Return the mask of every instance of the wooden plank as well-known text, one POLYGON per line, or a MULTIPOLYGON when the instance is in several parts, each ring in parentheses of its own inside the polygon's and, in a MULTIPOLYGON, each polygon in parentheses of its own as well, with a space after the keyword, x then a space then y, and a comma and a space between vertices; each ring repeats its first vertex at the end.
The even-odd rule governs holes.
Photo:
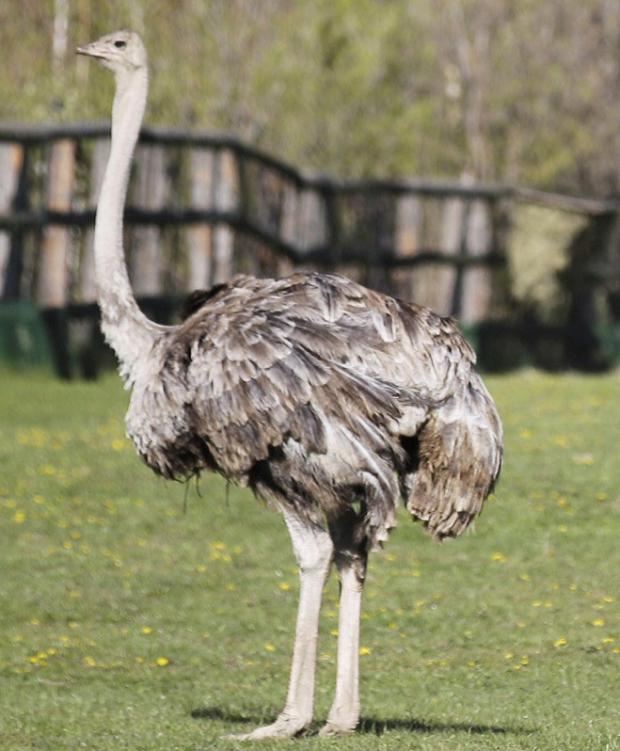
POLYGON ((309 249, 322 246, 327 242, 328 238, 325 204, 322 196, 318 191, 312 189, 301 191, 299 195, 297 230, 297 246, 302 254, 309 249))
MULTIPOLYGON (((299 208, 299 196, 296 184, 288 179, 283 181, 282 209, 280 220, 279 234, 284 243, 288 244, 292 247, 297 248, 297 224, 299 208)), ((277 276, 282 277, 290 275, 294 269, 294 265, 291 260, 282 254, 278 254, 279 259, 278 261, 277 276)))
MULTIPOLYGON (((0 214, 6 214, 12 211, 19 187, 19 180, 24 160, 24 148, 20 144, 12 143, 1 143, 0 148, 0 214)), ((0 232, 0 298, 6 294, 6 284, 11 250, 12 238, 10 232, 0 232)))
MULTIPOLYGON (((235 153, 228 149, 223 149, 217 155, 216 179, 214 196, 215 208, 220 211, 236 213, 238 211, 240 191, 239 180, 239 174, 235 153)), ((215 228, 213 234, 213 284, 227 282, 234 274, 234 235, 230 225, 218 224, 215 228)))
MULTIPOLYGON (((187 290, 207 288, 212 284, 212 228, 207 224, 196 224, 187 228, 185 232, 185 239, 188 256, 187 290)), ((191 150, 190 159, 190 200, 191 208, 198 209, 214 209, 214 154, 212 150, 204 148, 196 148, 191 150)))
MULTIPOLYGON (((70 232, 66 227, 56 226, 48 226, 43 234, 38 272, 37 301, 42 307, 57 308, 64 307, 68 301, 68 262, 71 239, 70 232)), ((53 211, 65 211, 71 208, 74 180, 76 143, 72 140, 66 139, 54 142, 49 150, 47 196, 47 208, 53 211)))
MULTIPOLYGON (((436 199, 425 200, 422 205, 422 241, 425 247, 435 249, 449 257, 456 257, 461 246, 462 228, 465 209, 465 203, 460 198, 450 198, 440 201, 436 199)), ((452 303, 456 273, 455 267, 444 264, 430 263, 416 269, 412 275, 412 298, 414 302, 429 307, 441 315, 452 315, 452 303)))
MULTIPOLYGON (((161 228, 153 226, 141 226, 133 229, 130 258, 130 266, 132 285, 136 296, 156 296, 162 292, 161 283, 163 263, 161 228)), ((166 170, 167 166, 166 150, 158 145, 140 145, 137 150, 135 159, 136 169, 136 180, 135 191, 132 202, 137 206, 152 210, 159 210, 165 207, 169 192, 169 182, 166 170)))
MULTIPOLYGON (((79 300, 86 303, 95 301, 97 296, 96 291, 94 256, 94 227, 89 227, 85 230, 83 250, 79 271, 78 296, 79 300)), ((91 208, 95 208, 97 204, 110 149, 110 139, 99 139, 94 143, 90 168, 90 179, 88 204, 91 208)))
MULTIPOLYGON (((467 268, 463 270, 463 282, 460 317, 463 323, 468 324, 478 323, 488 318, 491 311, 492 285, 493 271, 488 267, 467 268)), ((492 208, 488 201, 476 200, 471 205, 467 230, 466 245, 469 257, 480 257, 489 253, 493 245, 492 208)))
MULTIPOLYGON (((416 196, 407 195, 397 199, 394 238, 395 256, 400 259, 414 257, 420 248, 421 242, 422 218, 422 210, 420 198, 416 196)), ((414 278, 416 271, 410 268, 400 268, 394 270, 391 275, 391 279, 395 294, 406 300, 412 300, 415 295, 414 278)))

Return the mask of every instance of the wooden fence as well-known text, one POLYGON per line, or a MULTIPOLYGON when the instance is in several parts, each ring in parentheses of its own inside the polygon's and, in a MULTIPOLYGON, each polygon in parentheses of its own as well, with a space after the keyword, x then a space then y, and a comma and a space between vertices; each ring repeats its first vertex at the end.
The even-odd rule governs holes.
MULTIPOLYGON (((131 281, 137 297, 156 317, 169 318, 172 304, 189 291, 226 280, 236 273, 282 276, 297 268, 339 271, 371 286, 429 306, 438 312, 458 317, 467 326, 506 319, 514 308, 507 253, 510 207, 517 201, 554 206, 594 219, 615 215, 616 205, 517 190, 505 187, 422 181, 372 181, 344 182, 304 173, 231 137, 158 128, 144 128, 138 147, 127 200, 125 245, 131 281)), ((50 127, 0 127, 0 300, 27 300, 38 304, 47 320, 59 373, 70 374, 69 323, 94 316, 93 227, 96 203, 109 148, 109 126, 98 124, 50 127)))

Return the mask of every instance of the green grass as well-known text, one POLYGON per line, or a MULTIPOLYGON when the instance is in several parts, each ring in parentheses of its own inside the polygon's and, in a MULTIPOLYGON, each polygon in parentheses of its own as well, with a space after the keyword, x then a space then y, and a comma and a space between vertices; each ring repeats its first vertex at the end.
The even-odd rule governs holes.
MULTIPOLYGON (((98 383, 66 385, 41 376, 3 375, 0 379, 0 744, 2 751, 85 749, 143 751, 241 747, 219 737, 273 718, 281 708, 286 689, 297 594, 296 571, 284 524, 248 494, 211 477, 202 479, 199 494, 183 486, 158 480, 140 463, 123 437, 122 417, 127 397, 112 375, 98 383)), ((385 552, 371 557, 362 628, 362 682, 363 724, 356 735, 335 741, 311 736, 293 741, 260 743, 261 748, 412 749, 550 749, 583 751, 620 749, 620 449, 620 377, 549 376, 528 372, 488 380, 504 418, 507 450, 503 478, 472 535, 438 546, 403 515, 385 552)), ((331 578, 323 610, 317 696, 317 719, 325 719, 334 682, 337 582, 331 578)))

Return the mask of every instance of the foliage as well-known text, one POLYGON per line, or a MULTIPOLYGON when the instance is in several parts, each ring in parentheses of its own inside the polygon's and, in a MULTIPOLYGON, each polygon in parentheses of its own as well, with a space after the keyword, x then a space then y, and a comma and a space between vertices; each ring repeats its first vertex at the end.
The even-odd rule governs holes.
MULTIPOLYGON (((3 751, 130 748, 136 751, 240 747, 219 737, 274 717, 283 703, 293 630, 298 578, 283 523, 246 493, 206 476, 197 491, 158 480, 142 467, 124 437, 121 416, 127 399, 115 377, 96 384, 63 384, 41 376, 4 375, 1 380, 0 493, 0 744, 3 751)), ((507 450, 503 479, 472 534, 444 546, 435 544, 403 515, 385 551, 372 556, 362 626, 363 727, 355 736, 332 741, 311 737, 297 742, 300 748, 506 750, 619 751, 620 712, 616 698, 620 651, 620 617, 617 582, 620 523, 620 410, 617 398, 617 374, 599 378, 524 373, 489 380, 505 422, 507 450)), ((322 614, 317 717, 326 717, 334 682, 338 584, 331 579, 322 614)))
POLYGON ((73 47, 120 26, 132 26, 143 33, 152 56, 153 88, 148 118, 152 122, 230 130, 300 165, 341 176, 469 175, 482 180, 501 180, 601 194, 618 190, 620 141, 616 126, 620 106, 615 95, 620 79, 620 6, 611 0, 545 0, 453 0, 438 4, 430 0, 318 0, 312 3, 289 0, 123 0, 116 3, 96 3, 89 0, 5 0, 0 9, 0 41, 6 54, 0 80, 0 118, 16 120, 78 120, 109 117, 111 80, 85 60, 74 60, 73 47))

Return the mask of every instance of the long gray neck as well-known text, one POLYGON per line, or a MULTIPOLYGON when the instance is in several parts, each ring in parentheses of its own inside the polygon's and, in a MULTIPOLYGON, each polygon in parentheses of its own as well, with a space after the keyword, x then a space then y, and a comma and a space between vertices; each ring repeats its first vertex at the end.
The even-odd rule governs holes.
POLYGON ((143 118, 148 86, 148 75, 145 67, 118 75, 112 115, 112 135, 111 150, 102 185, 97 209, 94 240, 95 271, 103 334, 118 358, 121 374, 128 383, 133 382, 140 362, 147 357, 157 336, 159 327, 147 319, 138 307, 130 286, 123 250, 123 213, 127 191, 131 161, 143 118))

